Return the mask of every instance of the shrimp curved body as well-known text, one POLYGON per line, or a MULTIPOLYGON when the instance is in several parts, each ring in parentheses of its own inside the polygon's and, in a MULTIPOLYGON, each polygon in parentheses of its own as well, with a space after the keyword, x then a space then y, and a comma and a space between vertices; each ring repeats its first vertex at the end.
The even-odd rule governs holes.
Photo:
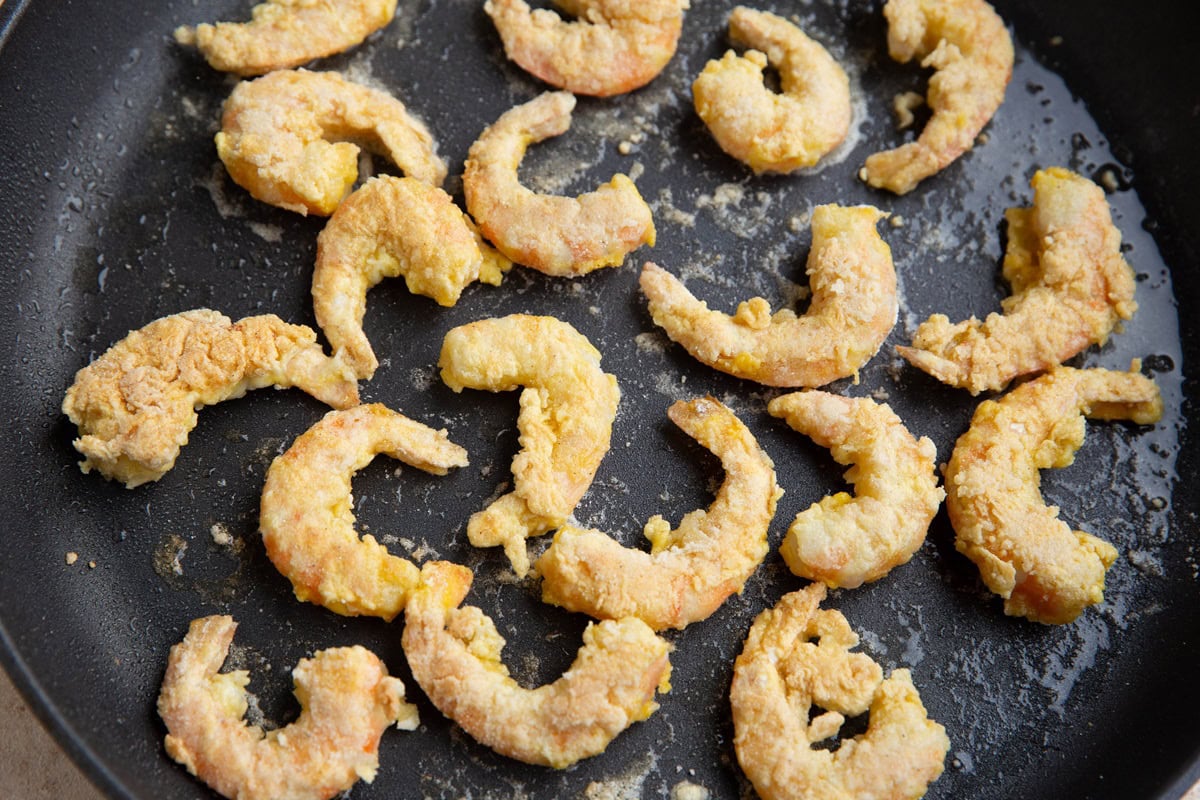
POLYGON ((1031 181, 1035 194, 1033 207, 1007 209, 1008 242, 1002 271, 1014 294, 1002 301, 1002 314, 990 313, 984 321, 973 318, 956 324, 940 313, 932 316, 918 327, 911 346, 896 348, 910 363, 941 381, 974 393, 1000 390, 1016 377, 1045 370, 1096 344, 1103 344, 1121 322, 1130 319, 1136 310, 1134 272, 1121 253, 1121 234, 1113 223, 1103 191, 1093 182, 1060 167, 1037 172, 1031 181))
POLYGON ((252 21, 245 23, 222 22, 175 28, 174 37, 181 45, 196 47, 214 69, 244 76, 254 76, 299 66, 311 60, 339 53, 360 44, 368 35, 390 23, 395 13, 396 0, 268 0, 252 8, 252 21))
POLYGON ((301 705, 300 717, 285 727, 267 732, 242 720, 248 706, 245 689, 250 677, 246 671, 218 672, 228 652, 236 626, 231 616, 211 616, 193 621, 183 641, 172 647, 158 702, 158 712, 168 730, 164 745, 169 756, 223 796, 240 800, 326 800, 350 788, 359 778, 371 782, 377 772, 379 738, 390 725, 412 731, 418 724, 416 707, 404 701, 405 691, 400 679, 389 677, 385 666, 374 654, 359 646, 323 650, 300 662, 294 670, 295 694, 301 705))
POLYGON ((472 574, 465 566, 433 561, 422 568, 420 585, 407 606, 402 645, 414 678, 437 708, 478 741, 505 756, 533 764, 562 768, 603 751, 610 741, 635 722, 648 718, 658 707, 654 699, 656 691, 669 692, 669 644, 637 618, 589 624, 583 635, 584 643, 571 667, 555 682, 532 689, 523 688, 509 676, 500 656, 505 642, 490 619, 474 606, 458 608, 470 588, 472 574))
POLYGON ((997 399, 984 401, 977 408, 968 431, 960 437, 945 470, 946 504, 956 535, 956 548, 978 565, 985 585, 1005 600, 1004 613, 1050 624, 1070 623, 1087 607, 1102 601, 1106 571, 1119 554, 1109 543, 1082 531, 1074 531, 1058 517, 1058 508, 1047 506, 1040 492, 1040 469, 1070 465, 1085 436, 1085 418, 1130 420, 1139 424, 1152 424, 1161 418, 1163 403, 1155 382, 1137 373, 1137 363, 1129 372, 1058 367, 997 399))
POLYGON ((692 84, 695 109, 723 150, 759 173, 767 171, 786 173, 815 164, 845 139, 852 120, 849 78, 827 50, 786 19, 767 12, 737 6, 729 16, 730 37, 734 43, 751 49, 740 57, 731 49, 719 60, 710 61, 692 84), (773 92, 764 85, 763 71, 769 64, 779 72, 782 94, 773 92))
POLYGON ((746 427, 728 408, 710 397, 672 404, 667 414, 683 430, 720 459, 727 475, 710 508, 687 513, 675 531, 657 514, 645 525, 645 536, 653 543, 651 553, 625 547, 599 530, 584 530, 568 525, 558 531, 550 548, 540 558, 535 566, 543 579, 543 600, 602 619, 640 618, 655 630, 683 627, 711 615, 730 595, 740 590, 768 552, 767 531, 782 492, 776 484, 773 464, 746 427))
POLYGON ((419 570, 411 561, 391 555, 371 534, 358 538, 352 506, 351 481, 353 474, 367 465, 378 454, 383 453, 434 475, 444 475, 450 468, 467 466, 467 452, 449 440, 444 430, 436 431, 376 403, 330 413, 295 440, 287 451, 275 459, 268 470, 261 499, 260 528, 267 554, 278 570, 291 581, 297 600, 315 602, 339 614, 379 616, 389 621, 402 611, 409 594, 418 581, 419 570))
POLYGON ((487 0, 483 8, 492 19, 501 38, 507 57, 536 77, 558 88, 577 94, 605 97, 630 92, 648 83, 661 73, 674 54, 682 28, 683 11, 688 6, 685 0, 555 0, 555 6, 578 18, 569 22, 550 10, 532 8, 523 0, 487 0))
POLYGON ((386 156, 409 176, 439 187, 447 174, 427 127, 411 115, 400 101, 384 92, 349 81, 337 73, 282 70, 237 85, 224 104, 221 129, 214 138, 218 153, 233 180, 258 200, 303 214, 330 215, 346 195, 357 178, 359 146, 386 156))
POLYGON ((512 264, 483 241, 476 227, 444 191, 412 178, 374 177, 349 195, 338 207, 318 237, 316 262, 311 289, 316 319, 334 350, 353 366, 360 379, 371 378, 379 363, 363 329, 367 291, 385 278, 403 276, 410 292, 430 297, 442 306, 454 306, 465 287, 475 280, 497 285, 512 264))
POLYGON ((817 387, 856 373, 878 350, 896 322, 898 311, 896 277, 890 249, 874 227, 883 214, 871 206, 845 207, 826 205, 815 208, 812 217, 813 242, 807 264, 812 299, 807 313, 799 317, 786 308, 772 315, 767 300, 757 297, 740 304, 734 316, 708 309, 707 304, 693 296, 676 277, 650 262, 644 266, 640 280, 654 322, 699 361, 728 374, 772 386, 791 387, 817 387))
POLYGON ((864 654, 849 652, 859 639, 840 612, 818 608, 825 595, 825 585, 815 584, 783 597, 775 608, 762 612, 755 620, 735 664, 731 695, 737 759, 762 800, 853 800, 860 797, 881 800, 917 800, 942 773, 949 742, 943 726, 929 719, 907 669, 897 669, 885 680, 880 667, 864 654), (835 751, 811 747, 837 733, 846 717, 869 712, 867 732, 843 741, 835 751), (815 705, 826 711, 809 722, 809 711, 815 705))
POLYGON ((656 234, 651 212, 630 178, 620 173, 598 189, 573 198, 535 193, 520 184, 517 171, 528 145, 567 131, 576 99, 568 92, 547 92, 504 113, 470 148, 462 180, 467 209, 487 239, 512 261, 553 276, 576 277, 600 268, 620 265, 627 254, 644 244, 653 245, 656 234))
POLYGON ((795 575, 823 582, 831 588, 854 588, 865 582, 877 580, 894 568, 908 562, 925 539, 930 524, 945 496, 936 476, 936 449, 931 439, 914 437, 890 407, 864 398, 848 398, 820 391, 803 391, 777 397, 768 404, 769 414, 784 419, 793 429, 810 437, 817 445, 831 449, 835 462, 851 466, 844 477, 856 488, 853 496, 843 491, 827 497, 796 515, 779 550, 795 575))
POLYGON ((346 408, 359 403, 354 373, 340 359, 325 357, 310 327, 287 324, 274 315, 251 316, 236 323, 214 310, 198 309, 158 319, 128 335, 79 372, 65 396, 61 409, 80 430, 74 448, 86 457, 79 467, 86 473, 93 469, 131 488, 161 478, 172 466, 198 420, 196 410, 266 386, 297 387, 335 408, 346 408))
POLYGON ((936 70, 929 81, 927 103, 933 113, 916 141, 869 156, 865 163, 865 179, 870 185, 903 195, 971 149, 977 136, 1001 105, 1013 69, 1014 53, 1011 38, 1003 21, 985 0, 888 0, 883 9, 888 22, 888 45, 891 58, 903 63, 919 58, 922 66, 936 70))
POLYGON ((439 362, 443 381, 456 392, 469 388, 500 392, 523 387, 517 424, 522 448, 512 460, 513 489, 470 518, 467 531, 470 543, 480 547, 503 545, 517 575, 524 576, 530 568, 525 539, 562 526, 590 485, 600 463, 609 448, 612 425, 621 395, 615 377, 602 371, 599 352, 569 324, 551 317, 514 316, 486 319, 451 329, 444 339, 439 362))

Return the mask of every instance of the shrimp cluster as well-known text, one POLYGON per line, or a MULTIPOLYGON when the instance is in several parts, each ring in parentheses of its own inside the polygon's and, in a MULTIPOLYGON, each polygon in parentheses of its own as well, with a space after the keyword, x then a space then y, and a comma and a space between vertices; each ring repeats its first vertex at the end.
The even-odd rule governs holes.
POLYGON ((601 752, 617 734, 656 711, 655 692, 669 692, 669 644, 636 618, 590 624, 583 634, 584 643, 572 665, 556 682, 526 690, 509 676, 500 656, 505 643, 491 619, 476 607, 459 608, 473 581, 469 568, 437 561, 422 567, 421 582, 408 604, 402 644, 414 678, 441 712, 455 721, 476 740, 502 754, 521 761, 560 769, 601 752))
POLYGON ((317 258, 311 287, 316 320, 335 351, 354 368, 359 378, 371 378, 379 363, 362 327, 368 290, 385 278, 403 275, 410 292, 430 297, 443 306, 454 306, 466 285, 477 280, 497 286, 512 263, 485 243, 473 223, 442 189, 407 177, 383 176, 371 179, 348 196, 336 209, 318 238, 317 258))
POLYGON ((864 168, 865 180, 874 187, 887 189, 897 194, 905 194, 971 149, 976 137, 1002 104, 1014 64, 1014 48, 1003 21, 985 0, 888 0, 883 9, 888 22, 888 49, 893 59, 903 63, 919 58, 922 67, 935 69, 928 86, 927 103, 933 113, 916 141, 867 157, 864 168))
POLYGON ((197 410, 265 386, 296 387, 337 409, 358 404, 358 391, 353 371, 339 359, 325 356, 310 327, 287 324, 274 315, 251 316, 236 323, 214 310, 198 309, 159 319, 129 334, 77 374, 62 403, 62 410, 80 431, 73 447, 86 457, 79 467, 86 473, 93 469, 132 488, 161 478, 172 466, 198 420, 197 410))
POLYGON ((499 32, 507 56, 528 72, 549 84, 572 93, 605 97, 630 92, 650 82, 663 70, 674 54, 682 28, 682 17, 688 0, 555 0, 555 6, 579 19, 567 21, 552 11, 543 9, 534 10, 523 0, 487 0, 484 7, 499 32))
POLYGON ((827 50, 786 19, 767 12, 737 6, 728 18, 732 42, 752 49, 740 57, 731 49, 719 60, 710 61, 691 86, 696 111, 725 152, 750 166, 757 173, 769 171, 786 173, 815 164, 845 139, 852 121, 849 78, 827 50), (764 84, 763 71, 769 64, 779 72, 782 94, 771 91, 764 84))
POLYGON ((898 311, 896 277, 891 252, 875 228, 883 213, 871 206, 845 207, 825 204, 814 209, 812 216, 812 246, 806 267, 812 291, 809 310, 801 317, 786 308, 772 315, 767 301, 759 296, 740 304, 734 316, 708 309, 707 304, 693 296, 676 277, 652 263, 645 264, 639 281, 654 322, 698 360, 722 372, 774 387, 817 387, 854 374, 876 353, 896 322, 898 311))
POLYGON ((242 720, 248 706, 245 688, 251 676, 244 670, 220 673, 237 625, 230 616, 210 616, 193 621, 183 641, 171 648, 157 710, 168 730, 164 745, 169 756, 222 795, 240 800, 327 800, 347 790, 360 779, 372 782, 377 770, 379 739, 390 725, 410 731, 418 725, 417 708, 405 702, 405 688, 373 653, 359 646, 323 650, 300 662, 294 670, 295 694, 301 705, 300 717, 285 727, 267 732, 242 720))
POLYGON ((410 177, 440 187, 447 171, 429 131, 393 95, 347 80, 337 73, 282 70, 239 84, 225 101, 220 130, 215 137, 217 152, 233 180, 260 201, 303 214, 330 215, 357 179, 360 146, 386 156, 410 177))
POLYGON ((520 184, 517 171, 528 145, 566 132, 576 100, 569 92, 547 92, 504 113, 470 148, 462 182, 468 210, 486 237, 510 260, 550 275, 576 277, 600 268, 621 265, 626 255, 644 244, 653 246, 656 234, 651 212, 631 179, 620 173, 598 189, 575 198, 537 194, 520 184))
POLYGON ((196 46, 213 68, 243 76, 261 75, 272 71, 296 67, 314 59, 336 54, 359 44, 370 34, 386 26, 394 16, 397 0, 268 0, 252 8, 252 20, 247 23, 220 22, 215 24, 201 24, 195 27, 181 26, 174 31, 175 40, 185 46, 196 46))
POLYGON ((762 612, 755 620, 735 664, 730 695, 735 733, 734 744, 739 763, 762 800, 844 800, 848 798, 878 798, 882 800, 917 800, 941 774, 950 743, 943 727, 928 718, 908 669, 897 669, 885 680, 880 667, 864 654, 850 652, 859 639, 839 611, 818 608, 826 593, 823 584, 814 584, 783 597, 775 608, 762 612), (844 740, 834 752, 812 746, 837 734, 847 715, 855 716, 870 713, 866 733, 844 740), (815 706, 825 711, 809 721, 810 711, 815 706))
POLYGON ((450 468, 467 466, 467 451, 448 440, 446 430, 436 431, 377 403, 330 413, 294 441, 290 449, 275 459, 268 470, 261 500, 260 527, 267 554, 278 570, 291 581, 297 600, 316 602, 342 615, 374 615, 390 620, 400 613, 418 579, 418 568, 407 560, 389 554, 387 548, 370 535, 357 536, 352 506, 351 477, 381 452, 431 474, 444 475, 450 468))
POLYGON ((907 562, 924 541, 931 522, 945 496, 935 474, 936 451, 932 440, 914 437, 890 407, 864 398, 848 398, 820 391, 803 391, 780 396, 769 402, 768 411, 823 447, 831 448, 835 462, 852 465, 845 477, 856 489, 853 497, 844 491, 829 496, 797 515, 781 546, 781 553, 792 572, 802 577, 823 582, 831 588, 853 588, 882 577, 892 569, 907 562))
POLYGON ((1136 361, 1129 372, 1058 367, 999 398, 979 404, 968 431, 958 440, 945 470, 947 509, 956 534, 956 547, 979 567, 985 585, 1005 600, 1005 614, 1058 625, 1074 620, 1087 607, 1102 601, 1106 572, 1119 554, 1110 544, 1090 534, 1073 530, 1058 517, 1058 508, 1047 506, 1040 492, 1040 469, 1070 465, 1085 436, 1084 417, 1152 424, 1161 419, 1163 403, 1156 383, 1139 373, 1136 361))
POLYGON ((599 352, 571 325, 551 317, 515 315, 486 319, 452 329, 445 336, 439 360, 443 381, 456 392, 469 388, 500 392, 523 387, 517 424, 522 448, 512 460, 513 489, 470 518, 467 532, 471 544, 481 547, 502 545, 517 575, 524 576, 530 568, 525 539, 562 526, 590 485, 609 444, 620 395, 615 377, 601 370, 599 352))
POLYGON ((709 510, 696 510, 686 515, 674 531, 662 517, 656 515, 645 525, 645 535, 652 545, 651 553, 626 548, 604 533, 566 525, 557 532, 552 544, 535 565, 543 580, 543 600, 602 619, 639 618, 656 630, 679 628, 708 617, 732 594, 740 590, 767 553, 767 530, 782 492, 776 484, 773 464, 746 427, 730 410, 711 397, 673 404, 667 413, 674 423, 720 459, 727 476, 709 510))
POLYGON ((975 393, 1000 390, 1016 377, 1045 370, 1081 352, 1092 344, 1103 344, 1121 321, 1130 319, 1136 310, 1134 272, 1121 253, 1121 234, 1114 225, 1104 193, 1096 184, 1061 167, 1037 171, 1033 178, 1034 200, 1032 208, 1012 208, 1007 210, 1008 242, 1002 272, 1014 293, 1002 302, 1002 313, 952 324, 945 315, 935 314, 919 326, 911 346, 897 349, 909 362, 943 382, 975 393))

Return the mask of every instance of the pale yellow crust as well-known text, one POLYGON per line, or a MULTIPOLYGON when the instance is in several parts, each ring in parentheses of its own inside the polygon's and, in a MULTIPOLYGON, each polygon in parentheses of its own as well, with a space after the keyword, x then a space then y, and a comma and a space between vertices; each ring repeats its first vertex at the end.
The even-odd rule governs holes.
POLYGON ((602 619, 639 618, 654 629, 679 628, 708 617, 733 593, 739 592, 768 552, 767 531, 782 492, 776 484, 772 461, 760 447, 747 427, 726 407, 711 397, 674 403, 667 413, 682 430, 719 458, 727 475, 710 508, 687 513, 674 531, 662 517, 656 515, 645 525, 645 534, 652 544, 651 552, 626 548, 603 532, 566 525, 557 532, 552 545, 535 564, 543 579, 543 600, 602 619))
POLYGON ((1085 435, 1084 417, 1128 420, 1145 425, 1159 421, 1164 406, 1155 382, 1137 373, 1136 362, 1130 372, 1058 367, 994 400, 986 400, 978 406, 968 431, 959 438, 945 470, 946 504, 956 535, 956 548, 978 565, 985 585, 1005 600, 1005 613, 1045 623, 1061 624, 1073 621, 1089 606, 1102 602, 1106 572, 1119 554, 1109 543, 1082 531, 1073 530, 1058 517, 1058 508, 1047 506, 1040 492, 1040 469, 1069 466, 1085 435))
POLYGON ((450 441, 445 430, 434 430, 376 403, 330 413, 294 441, 287 451, 275 459, 268 470, 261 500, 259 525, 267 555, 279 571, 291 581, 297 600, 317 603, 341 615, 374 615, 390 620, 403 611, 409 593, 418 581, 418 568, 410 561, 393 555, 371 535, 357 536, 351 490, 352 475, 382 453, 434 475, 444 475, 450 468, 467 466, 467 451, 450 441))
POLYGON ((131 488, 161 478, 172 466, 198 420, 196 410, 266 386, 296 387, 338 409, 359 403, 354 371, 338 359, 324 356, 310 327, 287 324, 274 315, 248 317, 236 323, 216 311, 201 309, 163 317, 131 333, 78 373, 63 399, 62 410, 80 431, 73 445, 86 459, 79 465, 85 473, 94 470, 131 488))
POLYGON ((669 691, 669 645, 641 621, 634 618, 590 624, 583 634, 584 643, 571 667, 555 682, 532 689, 523 688, 512 679, 500 658, 505 643, 490 619, 475 607, 458 608, 470 588, 472 574, 466 567, 435 561, 422 567, 421 584, 408 604, 402 644, 414 678, 436 707, 476 740, 503 755, 532 764, 561 768, 602 752, 613 738, 636 722, 644 720, 656 710, 655 693, 669 691))
POLYGON ((235 800, 327 800, 349 789, 360 779, 371 783, 377 771, 379 739, 391 725, 412 731, 418 724, 416 707, 404 702, 405 688, 374 654, 359 646, 323 650, 300 662, 292 673, 302 713, 288 726, 267 732, 242 720, 248 706, 245 688, 251 678, 246 671, 218 672, 226 657, 236 626, 231 616, 211 616, 193 621, 183 641, 172 647, 157 706, 168 733, 164 742, 168 755, 221 795, 235 800))

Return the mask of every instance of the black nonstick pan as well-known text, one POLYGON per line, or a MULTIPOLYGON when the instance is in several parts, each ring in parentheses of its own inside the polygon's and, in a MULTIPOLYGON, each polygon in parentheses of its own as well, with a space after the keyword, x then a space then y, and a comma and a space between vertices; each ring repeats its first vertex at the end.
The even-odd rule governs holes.
MULTIPOLYGON (((283 726, 298 713, 288 676, 294 663, 322 648, 358 643, 378 652, 421 709, 421 729, 384 735, 378 779, 354 787, 351 797, 657 797, 695 792, 725 799, 751 793, 734 758, 728 690, 734 660, 753 616, 805 582, 791 575, 774 549, 795 513, 846 484, 831 456, 765 413, 775 392, 704 369, 655 329, 636 285, 636 270, 647 257, 684 276, 694 292, 727 311, 754 293, 782 305, 802 293, 812 205, 872 203, 894 215, 880 229, 893 251, 902 288, 900 324, 860 376, 828 387, 838 393, 884 399, 946 458, 978 401, 908 368, 894 353, 928 314, 982 315, 999 307, 1004 208, 1031 202, 1028 180, 1037 167, 1064 165, 1103 183, 1138 279, 1139 312, 1123 331, 1070 363, 1123 369, 1137 356, 1163 389, 1168 411, 1152 428, 1095 422, 1074 466, 1044 473, 1043 492, 1069 522, 1111 540, 1123 554, 1109 573, 1105 602, 1057 628, 1008 618, 955 545, 943 512, 913 561, 861 589, 831 592, 827 605, 842 610, 884 670, 909 667, 931 716, 946 726, 952 750, 928 798, 1179 798, 1200 776, 1200 506, 1188 480, 1198 471, 1194 406, 1200 254, 1190 230, 1200 215, 1200 85, 1193 44, 1196 10, 1171 4, 997 2, 1017 42, 1017 63, 1006 101, 975 150, 904 198, 870 190, 855 177, 866 154, 901 141, 890 111, 896 92, 923 89, 926 72, 888 60, 879 3, 770 1, 764 7, 795 17, 851 71, 856 100, 855 132, 829 164, 804 175, 756 177, 721 153, 691 109, 690 80, 728 47, 723 25, 731 3, 694 3, 678 54, 657 81, 628 97, 580 101, 571 132, 531 149, 521 176, 540 191, 578 194, 620 171, 632 174, 655 212, 659 241, 616 268, 568 282, 515 268, 501 287, 474 286, 448 310, 388 280, 369 294, 366 330, 384 364, 361 394, 448 432, 471 453, 471 466, 437 479, 380 458, 354 480, 358 524, 404 555, 461 561, 477 572, 469 602, 489 613, 509 642, 504 659, 523 686, 551 682, 573 659, 586 620, 541 603, 538 582, 513 580, 503 554, 467 545, 464 524, 505 483, 516 444, 516 394, 451 393, 435 369, 442 336, 454 325, 515 312, 561 316, 593 341, 624 392, 609 453, 575 517, 637 546, 643 521, 658 512, 672 521, 708 503, 720 466, 666 421, 671 401, 710 393, 732 406, 775 460, 785 494, 770 532, 773 551, 744 589, 709 619, 672 634, 673 687, 656 714, 618 737, 603 754, 562 772, 522 765, 482 748, 439 714, 410 678, 400 646, 401 622, 346 618, 298 602, 266 558, 256 529, 259 494, 267 465, 326 410, 300 391, 260 391, 204 411, 173 472, 133 491, 80 472, 60 401, 75 372, 131 330, 187 308, 213 307, 235 318, 268 312, 312 326, 309 286, 320 220, 258 204, 228 179, 211 144, 222 102, 235 83, 169 38, 175 25, 247 17, 248 2, 8 2, 0 7, 0 361, 5 533, 0 539, 0 659, 56 738, 112 798, 205 798, 213 795, 165 755, 154 705, 168 650, 199 615, 230 613, 240 623, 230 664, 251 669, 259 722, 283 726)), ((401 0, 395 22, 352 52, 317 64, 392 91, 429 125, 452 172, 446 188, 461 199, 461 162, 484 125, 544 88, 506 60, 491 24, 475 0, 401 0)), ((389 171, 380 158, 362 168, 389 171)))

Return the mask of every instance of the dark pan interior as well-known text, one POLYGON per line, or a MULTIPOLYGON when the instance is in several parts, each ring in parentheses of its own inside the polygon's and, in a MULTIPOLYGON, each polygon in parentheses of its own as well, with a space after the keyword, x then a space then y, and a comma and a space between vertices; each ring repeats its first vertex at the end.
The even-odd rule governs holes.
MULTIPOLYGON (((998 278, 1005 207, 1028 204, 1031 170, 1059 163, 1111 184, 1110 202, 1139 280, 1140 312, 1123 333, 1071 363, 1119 368, 1142 356, 1169 401, 1164 423, 1145 429, 1095 422, 1074 466, 1044 474, 1044 492, 1070 522, 1111 539, 1124 554, 1110 573, 1106 602, 1061 629, 1006 618, 954 544, 944 513, 915 559, 880 582, 830 595, 886 670, 909 666, 931 716, 945 724, 953 746, 930 798, 1176 798, 1200 776, 1200 616, 1197 612, 1200 524, 1186 476, 1195 473, 1196 322, 1185 310, 1200 299, 1200 253, 1189 229, 1199 214, 1200 81, 1195 61, 1196 13, 1120 2, 997 2, 1019 45, 1015 79, 983 145, 904 199, 868 190, 853 177, 866 154, 899 141, 888 108, 895 91, 922 87, 925 73, 887 59, 879 3, 767 4, 799 18, 851 68, 861 100, 858 137, 832 165, 808 175, 755 178, 720 153, 690 109, 689 81, 724 48, 725 2, 689 10, 681 51, 657 82, 627 98, 581 101, 571 133, 532 150, 521 175, 543 190, 577 193, 618 171, 634 170, 659 223, 659 243, 618 268, 568 283, 515 268, 500 289, 474 286, 452 310, 407 293, 401 281, 384 282, 368 296, 367 333, 386 362, 362 394, 440 428, 470 451, 472 466, 440 480, 378 459, 354 481, 360 527, 391 540, 394 550, 466 562, 478 576, 471 596, 509 640, 505 661, 524 686, 552 681, 572 660, 585 620, 540 604, 537 582, 512 582, 503 555, 466 545, 463 524, 504 481, 516 446, 516 395, 453 394, 440 383, 435 366, 443 333, 474 318, 518 312, 556 314, 596 343, 624 391, 610 452, 576 517, 637 543, 642 522, 656 512, 673 520, 706 503, 720 467, 671 426, 663 413, 673 399, 711 393, 732 405, 775 460, 786 492, 770 534, 776 546, 794 514, 845 484, 832 458, 764 413, 773 392, 703 369, 654 329, 636 286, 636 266, 647 257, 687 276, 691 289, 726 311, 754 292, 781 303, 802 274, 810 238, 805 211, 819 202, 874 203, 905 221, 883 227, 903 283, 901 322, 857 383, 838 381, 831 391, 884 398, 946 458, 977 402, 902 365, 893 351, 934 310, 958 318, 994 310, 1006 290, 998 278)), ((800 584, 774 551, 744 590, 709 619, 673 635, 673 689, 657 714, 616 739, 605 754, 558 773, 495 756, 447 722, 412 683, 398 642, 401 623, 345 618, 299 603, 265 557, 256 532, 258 495, 268 463, 325 411, 301 393, 263 391, 205 410, 176 468, 158 483, 130 491, 78 470, 60 400, 76 371, 129 331, 163 315, 206 305, 235 317, 268 312, 313 325, 308 293, 319 221, 257 204, 227 180, 210 145, 221 103, 234 83, 169 41, 174 25, 245 16, 247 2, 8 2, 0 8, 0 309, 0 361, 8 532, 0 541, 0 658, 58 739, 113 798, 211 797, 210 793, 164 755, 154 701, 168 650, 195 616, 229 612, 240 622, 233 660, 250 669, 265 720, 282 725, 295 715, 288 670, 316 649, 357 642, 375 650, 406 683, 423 716, 420 732, 385 735, 378 780, 353 789, 353 797, 491 797, 664 796, 688 781, 724 798, 749 791, 734 760, 727 694, 733 659, 754 615, 800 584), (213 526, 231 534, 231 546, 214 541, 213 526)), ((401 0, 396 22, 357 51, 321 63, 394 90, 435 132, 457 196, 463 157, 484 124, 541 89, 506 61, 481 4, 459 0, 401 0)))

